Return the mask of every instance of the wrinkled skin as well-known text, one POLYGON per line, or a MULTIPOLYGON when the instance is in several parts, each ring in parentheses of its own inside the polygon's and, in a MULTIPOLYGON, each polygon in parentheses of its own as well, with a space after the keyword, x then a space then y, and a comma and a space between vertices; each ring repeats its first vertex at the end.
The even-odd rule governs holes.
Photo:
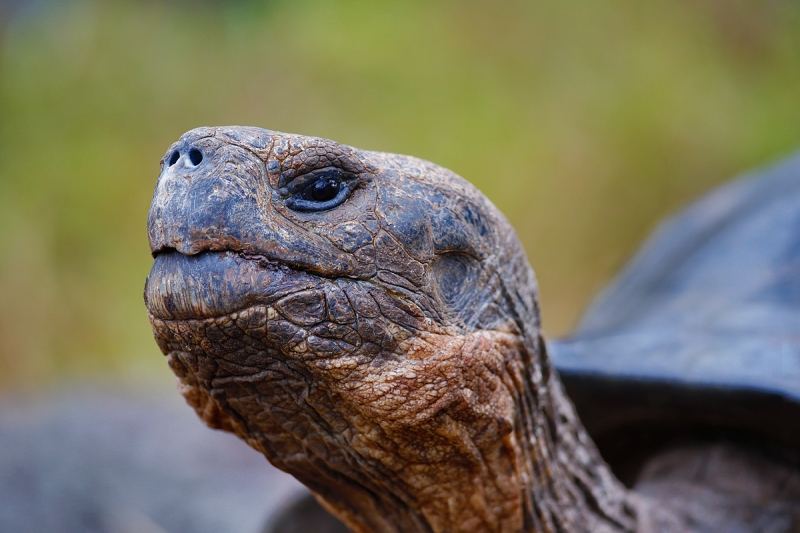
POLYGON ((246 128, 204 128, 188 132, 166 153, 150 212, 149 239, 156 260, 144 292, 156 339, 181 383, 181 390, 208 425, 234 431, 280 468, 296 476, 354 531, 538 531, 576 523, 597 530, 630 530, 634 512, 582 429, 550 368, 540 339, 535 279, 512 229, 499 212, 472 186, 449 171, 414 158, 355 150, 331 141, 246 128), (331 167, 341 173, 350 193, 342 204, 320 212, 295 210, 288 206, 293 185, 331 167), (200 150, 203 160, 195 166, 189 151, 200 150))
POLYGON ((441 167, 410 157, 357 150, 331 141, 249 128, 201 128, 187 133, 165 153, 149 216, 149 239, 155 262, 144 293, 156 340, 180 382, 181 391, 207 425, 236 433, 276 465, 308 485, 323 505, 357 532, 688 531, 674 515, 625 490, 603 462, 564 395, 541 338, 535 278, 512 228, 494 206, 467 182, 441 167), (316 199, 307 191, 321 177, 336 176, 335 194, 316 199))

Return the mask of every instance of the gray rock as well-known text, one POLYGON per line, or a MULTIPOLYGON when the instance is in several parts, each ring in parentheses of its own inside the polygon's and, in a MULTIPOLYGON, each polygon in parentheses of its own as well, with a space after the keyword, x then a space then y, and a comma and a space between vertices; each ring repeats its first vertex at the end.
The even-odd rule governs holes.
POLYGON ((0 531, 7 533, 49 532, 54 533, 253 533, 262 529, 269 515, 290 502, 306 490, 294 479, 270 466, 262 456, 232 435, 206 428, 175 390, 158 391, 150 396, 102 389, 65 392, 34 401, 5 397, 0 408, 0 531))

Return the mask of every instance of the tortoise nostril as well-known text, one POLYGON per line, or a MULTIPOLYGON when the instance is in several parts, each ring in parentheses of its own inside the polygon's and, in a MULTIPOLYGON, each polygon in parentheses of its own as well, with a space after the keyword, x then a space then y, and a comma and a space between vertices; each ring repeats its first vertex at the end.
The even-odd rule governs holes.
POLYGON ((189 158, 193 166, 198 166, 203 159, 203 154, 197 149, 192 148, 189 152, 189 158))
POLYGON ((172 153, 172 154, 169 159, 168 164, 169 166, 173 166, 178 160, 180 158, 180 154, 177 150, 172 153))

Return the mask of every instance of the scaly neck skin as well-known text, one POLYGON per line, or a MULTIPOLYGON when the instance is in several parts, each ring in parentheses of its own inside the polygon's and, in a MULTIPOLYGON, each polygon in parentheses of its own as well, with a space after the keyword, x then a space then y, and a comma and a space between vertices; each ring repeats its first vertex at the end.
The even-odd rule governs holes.
MULTIPOLYGON (((228 378, 218 381, 207 353, 169 349, 187 328, 179 323, 153 322, 171 366, 182 382, 182 392, 208 425, 234 431, 267 456, 273 464, 294 475, 313 490, 325 506, 357 533, 405 533, 632 532, 638 530, 633 498, 613 476, 577 418, 539 342, 532 357, 518 334, 482 330, 461 336, 432 332, 416 335, 399 343, 406 357, 385 362, 381 371, 343 357, 330 366, 309 366, 291 378, 293 365, 280 363, 281 373, 269 371, 256 385, 228 378)), ((209 331, 213 318, 189 329, 209 331)), ((239 322, 249 320, 241 312, 239 322)))
POLYGON ((518 432, 520 441, 524 442, 527 459, 523 467, 523 477, 530 480, 525 486, 527 501, 526 515, 532 520, 522 531, 609 532, 637 532, 637 510, 630 494, 613 475, 580 422, 564 392, 560 381, 545 356, 541 365, 533 364, 528 366, 527 382, 532 386, 525 387, 522 408, 527 425, 518 432))
MULTIPOLYGON (((461 377, 471 384, 469 389, 461 389, 461 397, 436 417, 435 433, 444 437, 443 455, 449 458, 423 469, 424 476, 395 472, 415 489, 408 512, 422 515, 432 532, 631 532, 637 529, 636 513, 628 492, 613 476, 576 416, 544 354, 532 361, 523 355, 524 350, 512 335, 486 332, 470 336, 460 348, 459 365, 479 358, 482 364, 468 364, 461 377)), ((412 442, 397 434, 396 439, 399 449, 411 449, 412 442)))

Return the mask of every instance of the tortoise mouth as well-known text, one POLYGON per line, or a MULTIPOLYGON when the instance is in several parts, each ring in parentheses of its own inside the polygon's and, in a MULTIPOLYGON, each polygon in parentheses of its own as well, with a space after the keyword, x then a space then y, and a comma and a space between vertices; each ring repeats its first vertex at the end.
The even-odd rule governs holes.
POLYGON ((303 270, 299 270, 259 255, 234 251, 204 251, 195 255, 186 255, 174 250, 164 250, 157 254, 145 285, 144 298, 147 309, 153 317, 162 320, 183 320, 221 317, 255 305, 264 304, 268 305, 292 293, 315 287, 322 282, 322 278, 303 270))

